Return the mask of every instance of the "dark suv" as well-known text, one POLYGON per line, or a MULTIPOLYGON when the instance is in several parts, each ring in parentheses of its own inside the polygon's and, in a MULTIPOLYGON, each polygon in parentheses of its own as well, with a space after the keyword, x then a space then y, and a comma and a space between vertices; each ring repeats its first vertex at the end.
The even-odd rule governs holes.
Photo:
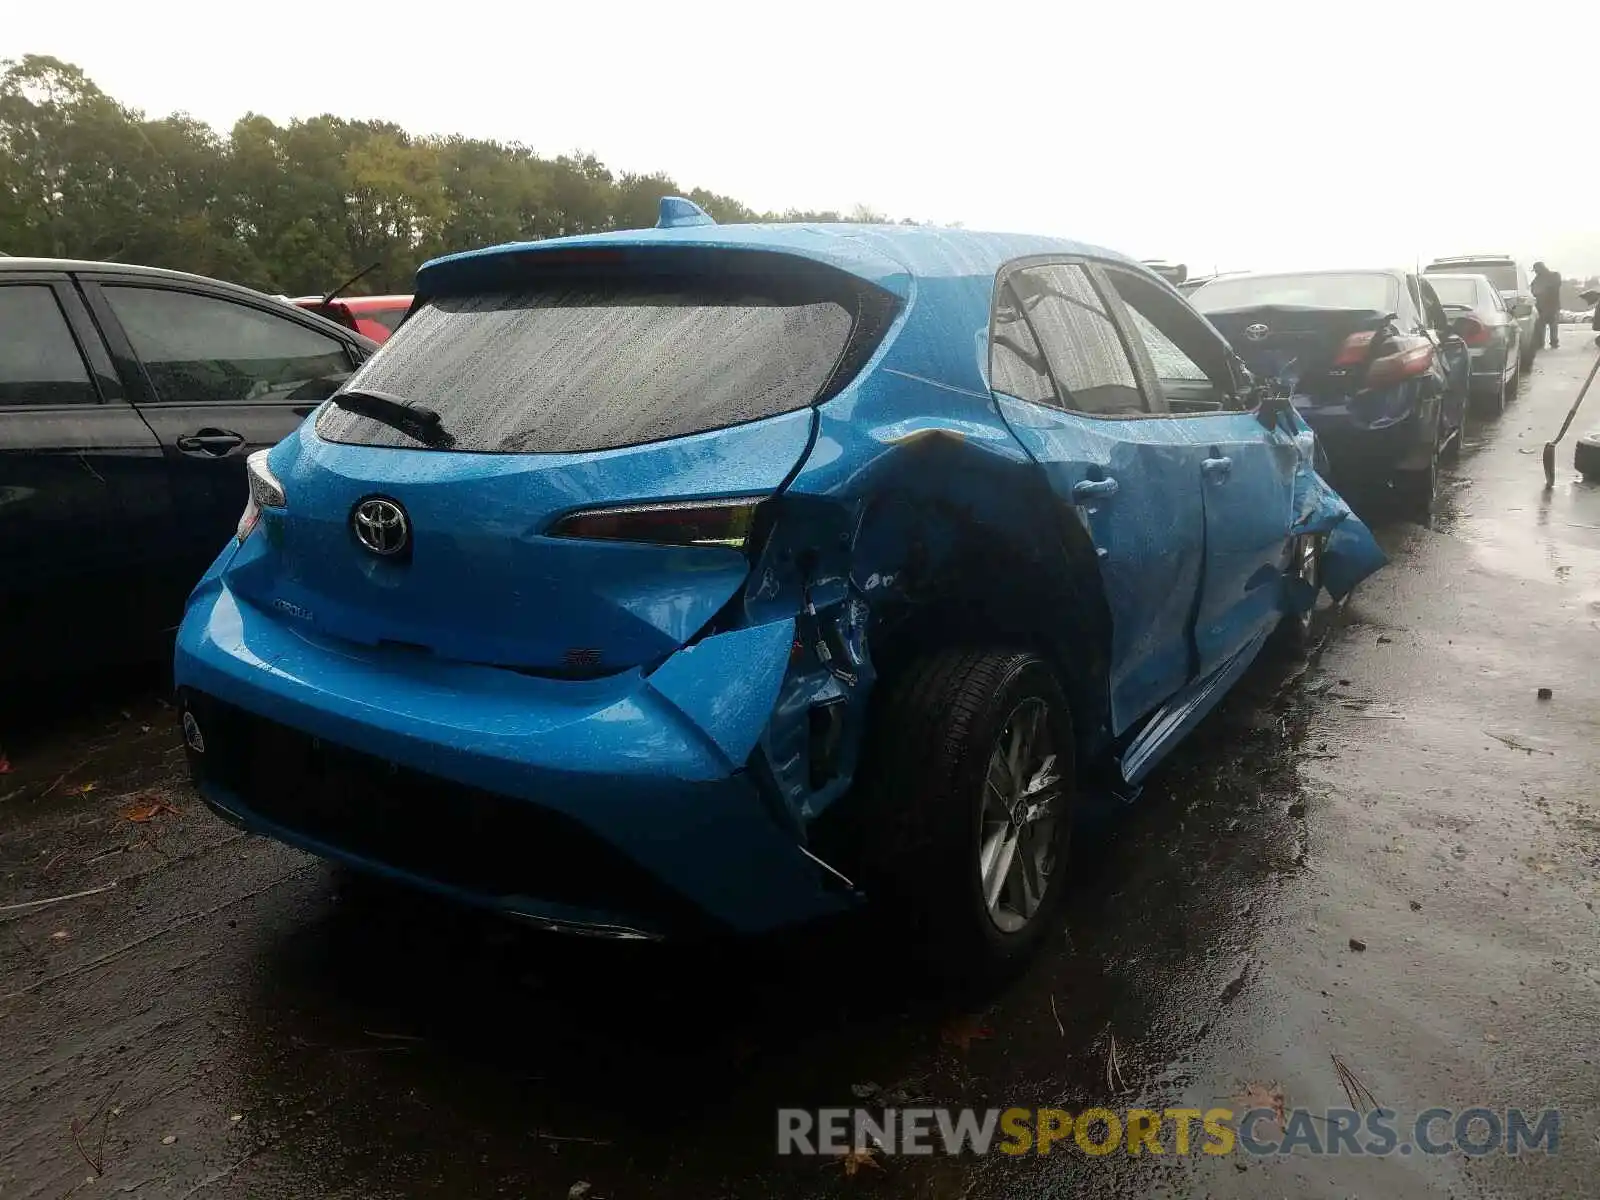
POLYGON ((372 352, 371 340, 249 289, 192 275, 129 265, 0 257, 0 553, 0 672, 9 679, 53 674, 67 666, 123 661, 160 650, 160 634, 178 625, 186 593, 235 530, 247 454, 283 439, 372 352))

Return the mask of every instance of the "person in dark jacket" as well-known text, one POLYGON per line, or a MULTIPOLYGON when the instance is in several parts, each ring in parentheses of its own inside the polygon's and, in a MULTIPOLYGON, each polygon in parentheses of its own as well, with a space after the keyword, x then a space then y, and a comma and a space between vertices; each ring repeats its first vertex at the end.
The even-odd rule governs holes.
POLYGON ((1550 349, 1559 348, 1561 278, 1559 273, 1552 271, 1541 261, 1533 265, 1533 276, 1530 285, 1535 301, 1537 315, 1534 332, 1535 346, 1543 346, 1547 329, 1550 349))

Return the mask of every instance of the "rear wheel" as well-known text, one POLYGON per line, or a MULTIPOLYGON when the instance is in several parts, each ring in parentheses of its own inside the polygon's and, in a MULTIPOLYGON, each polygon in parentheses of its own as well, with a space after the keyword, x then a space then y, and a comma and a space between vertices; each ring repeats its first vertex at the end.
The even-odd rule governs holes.
POLYGON ((1503 373, 1497 378, 1494 391, 1481 392, 1472 398, 1472 408, 1481 415, 1493 419, 1503 414, 1508 398, 1509 386, 1507 378, 1503 373))
POLYGON ((1576 441, 1574 451, 1574 465, 1587 483, 1600 482, 1600 433, 1591 433, 1582 436, 1576 441))
POLYGON ((1296 536, 1291 552, 1291 559, 1285 570, 1286 590, 1300 583, 1308 584, 1312 593, 1311 605, 1302 613, 1285 610, 1274 632, 1274 642, 1284 650, 1299 650, 1309 642, 1316 596, 1321 586, 1322 574, 1322 557, 1325 535, 1312 534, 1296 536))
POLYGON ((1430 525, 1433 517, 1437 494, 1439 467, 1442 451, 1439 432, 1436 425, 1432 452, 1425 466, 1418 469, 1395 471, 1391 485, 1393 495, 1400 513, 1419 524, 1430 525))
POLYGON ((862 871, 870 894, 905 933, 904 945, 938 975, 966 980, 992 978, 1022 964, 1056 924, 1062 902, 1075 787, 1073 726, 1064 692, 1054 673, 1039 657, 1024 651, 954 649, 922 657, 889 682, 876 718, 862 793, 862 871))

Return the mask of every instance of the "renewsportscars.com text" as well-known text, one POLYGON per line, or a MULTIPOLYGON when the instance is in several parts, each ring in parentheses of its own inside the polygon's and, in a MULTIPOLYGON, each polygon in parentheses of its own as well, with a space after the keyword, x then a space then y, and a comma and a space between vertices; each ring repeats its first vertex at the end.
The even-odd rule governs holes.
POLYGON ((780 1155, 837 1155, 864 1149, 903 1155, 1076 1152, 1088 1155, 1231 1155, 1442 1155, 1457 1150, 1471 1156, 1559 1152, 1561 1113, 1556 1109, 1430 1108, 1407 1120, 1386 1107, 1363 1113, 1344 1108, 1287 1110, 1210 1108, 1126 1109, 1088 1108, 1077 1113, 1055 1108, 964 1109, 910 1108, 778 1110, 777 1147, 780 1155))

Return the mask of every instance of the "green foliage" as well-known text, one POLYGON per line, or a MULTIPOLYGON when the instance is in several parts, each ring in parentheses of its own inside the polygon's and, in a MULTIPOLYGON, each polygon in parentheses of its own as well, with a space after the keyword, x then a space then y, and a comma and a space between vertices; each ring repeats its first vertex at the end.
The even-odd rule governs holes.
MULTIPOLYGON (((320 116, 280 126, 261 114, 245 114, 225 137, 181 113, 154 121, 108 97, 75 66, 45 55, 0 61, 0 246, 9 254, 139 262, 231 279, 274 293, 297 295, 324 292, 374 262, 380 263, 352 292, 409 292, 417 265, 437 255, 496 243, 654 225, 661 195, 685 194, 720 222, 841 220, 837 212, 757 213, 732 198, 681 186, 667 175, 614 174, 590 154, 541 158, 525 146, 459 137, 416 137, 390 123, 320 116)), ((859 205, 848 220, 888 220, 859 205)))

